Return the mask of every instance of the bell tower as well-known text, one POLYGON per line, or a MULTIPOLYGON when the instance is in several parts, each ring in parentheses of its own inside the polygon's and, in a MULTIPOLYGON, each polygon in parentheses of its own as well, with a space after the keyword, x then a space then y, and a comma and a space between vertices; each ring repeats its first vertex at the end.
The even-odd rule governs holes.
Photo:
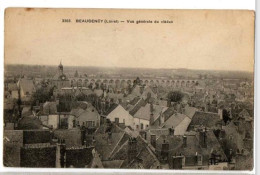
POLYGON ((58 67, 59 74, 62 75, 63 75, 63 66, 61 60, 60 63, 58 67))

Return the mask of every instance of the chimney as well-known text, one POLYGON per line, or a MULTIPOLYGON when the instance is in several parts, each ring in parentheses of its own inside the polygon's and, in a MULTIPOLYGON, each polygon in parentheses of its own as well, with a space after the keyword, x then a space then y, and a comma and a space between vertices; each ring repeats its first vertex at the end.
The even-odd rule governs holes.
POLYGON ((207 136, 205 131, 200 131, 199 134, 199 141, 202 148, 207 148, 207 136))
POLYGON ((170 136, 174 136, 174 134, 175 130, 173 128, 169 128, 169 134, 170 136))
POLYGON ((155 149, 156 147, 156 135, 151 135, 151 141, 150 139, 151 144, 155 149))
POLYGON ((86 139, 86 130, 83 126, 81 129, 81 142, 83 146, 85 142, 84 142, 86 139))
POLYGON ((56 156, 56 168, 64 168, 65 166, 66 149, 66 145, 64 140, 59 140, 60 143, 57 143, 56 156))
POLYGON ((134 138, 130 137, 128 141, 128 162, 130 162, 135 159, 138 153, 137 148, 137 142, 136 138, 134 138))
POLYGON ((166 140, 164 140, 162 145, 161 154, 161 159, 164 160, 168 160, 169 150, 169 143, 166 142, 166 140))
POLYGON ((154 117, 153 113, 150 113, 150 124, 151 126, 154 122, 154 117))
POLYGON ((152 102, 150 105, 150 112, 153 113, 154 109, 152 102))
POLYGON ((220 116, 220 120, 224 119, 223 118, 223 109, 218 109, 218 115, 220 116))
POLYGON ((187 146, 187 136, 184 135, 183 138, 183 147, 186 148, 187 146))

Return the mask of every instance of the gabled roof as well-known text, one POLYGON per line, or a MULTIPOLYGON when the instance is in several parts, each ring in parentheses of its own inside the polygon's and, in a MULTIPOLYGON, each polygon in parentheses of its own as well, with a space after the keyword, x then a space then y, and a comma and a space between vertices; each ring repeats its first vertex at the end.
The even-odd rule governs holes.
POLYGON ((165 119, 163 120, 167 121, 175 112, 175 109, 172 107, 170 107, 165 111, 163 113, 165 119))
POLYGON ((18 86, 22 89, 23 89, 24 92, 33 92, 35 90, 35 86, 34 85, 33 80, 27 79, 20 79, 18 82, 18 86))
POLYGON ((133 117, 135 114, 141 107, 146 105, 148 103, 143 99, 141 98, 129 112, 133 117))
POLYGON ((191 121, 190 125, 196 126, 197 125, 203 125, 204 127, 213 128, 215 127, 217 122, 220 120, 220 116, 216 113, 214 113, 206 112, 196 111, 191 121))
POLYGON ((143 107, 142 107, 135 113, 134 118, 140 118, 138 119, 148 120, 148 121, 150 120, 151 110, 150 108, 150 104, 147 104, 143 107))
MULTIPOLYGON (((103 133, 104 129, 98 129, 95 133, 95 138, 96 142, 95 144, 96 150, 100 153, 103 164, 105 168, 115 168, 119 166, 121 168, 133 168, 136 162, 136 160, 132 160, 129 162, 127 158, 128 158, 128 142, 129 138, 134 136, 137 140, 137 149, 138 153, 136 159, 141 160, 142 160, 141 164, 140 164, 142 167, 147 169, 152 168, 156 168, 159 163, 158 159, 156 157, 152 151, 151 153, 151 151, 148 145, 150 145, 139 135, 131 134, 129 129, 126 133, 126 131, 113 124, 111 129, 112 133, 112 139, 109 145, 107 138, 107 134, 103 133)), ((105 126, 100 126, 103 127, 105 126)))
POLYGON ((198 109, 194 107, 185 106, 184 114, 190 118, 191 119, 192 119, 195 113, 198 109))
POLYGON ((184 127, 183 125, 184 128, 182 128, 186 131, 189 124, 191 120, 185 115, 183 114, 177 113, 175 114, 174 114, 166 121, 160 126, 162 127, 169 128, 173 128, 173 129, 180 125, 185 119, 186 117, 187 122, 185 122, 183 123, 184 127))

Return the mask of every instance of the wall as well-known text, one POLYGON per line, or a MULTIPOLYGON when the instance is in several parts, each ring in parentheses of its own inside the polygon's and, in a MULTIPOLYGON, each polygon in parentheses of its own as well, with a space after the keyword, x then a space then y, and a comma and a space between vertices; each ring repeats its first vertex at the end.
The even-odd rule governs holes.
POLYGON ((4 133, 4 148, 3 152, 4 166, 11 167, 19 167, 20 165, 20 149, 23 145, 23 131, 21 130, 5 130, 4 133))
POLYGON ((144 127, 143 128, 144 131, 147 127, 146 128, 147 124, 149 127, 150 122, 147 120, 136 118, 134 118, 134 128, 135 130, 141 130, 141 124, 142 122, 144 127), (136 125, 140 125, 138 127, 140 128, 137 129, 136 126, 136 125))
POLYGON ((76 168, 83 168, 87 165, 90 164, 93 158, 92 152, 92 148, 76 148, 74 149, 67 149, 66 152, 66 167, 70 167, 72 166, 76 168))
POLYGON ((50 131, 48 130, 24 130, 23 133, 23 142, 24 144, 28 144, 45 143, 50 143, 50 138, 51 140, 50 136, 51 138, 50 131))
POLYGON ((82 145, 81 137, 81 133, 80 129, 59 129, 54 131, 54 136, 60 139, 64 139, 66 144, 66 147, 69 148, 69 147, 82 145))
POLYGON ((48 118, 48 125, 52 125, 53 127, 53 129, 57 129, 59 124, 59 116, 57 115, 49 115, 48 118))
POLYGON ((21 150, 21 167, 47 167, 52 168, 56 167, 56 146, 52 146, 48 147, 42 147, 28 148, 22 147, 21 150))

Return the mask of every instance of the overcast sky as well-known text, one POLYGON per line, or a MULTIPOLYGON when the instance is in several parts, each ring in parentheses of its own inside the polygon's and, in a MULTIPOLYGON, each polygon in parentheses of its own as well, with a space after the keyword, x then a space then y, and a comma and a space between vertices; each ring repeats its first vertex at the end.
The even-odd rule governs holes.
POLYGON ((49 9, 41 10, 31 9, 27 10, 23 9, 7 9, 5 19, 5 64, 25 64, 58 65, 61 59, 64 65, 81 66, 135 67, 158 68, 181 68, 196 69, 219 70, 232 70, 253 71, 254 57, 254 13, 250 11, 173 11, 169 10, 165 11, 159 10, 155 11, 143 11, 131 10, 127 11, 91 10, 66 10, 62 9, 58 10, 49 9), (84 19, 113 19, 124 20, 124 23, 116 24, 98 24, 74 23, 77 18, 84 19), (127 24, 127 19, 132 20, 172 20, 173 24, 127 24), (70 23, 61 23, 62 18, 69 18, 73 21, 70 23))

